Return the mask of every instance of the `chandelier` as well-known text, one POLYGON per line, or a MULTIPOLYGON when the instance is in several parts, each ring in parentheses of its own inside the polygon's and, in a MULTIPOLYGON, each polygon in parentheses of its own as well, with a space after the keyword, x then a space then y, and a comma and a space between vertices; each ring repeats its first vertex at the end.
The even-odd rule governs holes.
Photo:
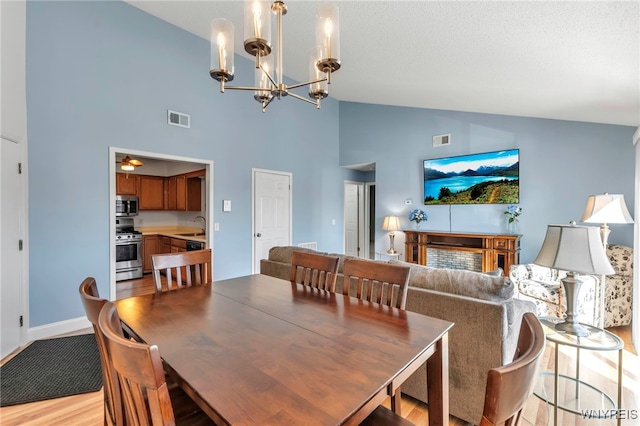
POLYGON ((284 1, 275 0, 270 6, 267 1, 251 0, 244 3, 244 45, 245 51, 255 57, 255 87, 226 86, 234 77, 234 28, 231 22, 222 18, 213 19, 211 23, 211 63, 210 76, 220 82, 221 94, 226 89, 254 91, 254 99, 260 103, 264 113, 273 99, 289 96, 313 104, 320 110, 320 101, 328 95, 328 85, 331 81, 331 74, 340 68, 339 23, 337 5, 324 3, 319 6, 316 13, 316 46, 309 52, 309 81, 302 83, 290 85, 285 84, 282 59, 282 17, 288 12, 284 1), (276 15, 276 36, 275 69, 273 61, 271 38, 271 23, 269 9, 276 15), (290 91, 292 89, 308 86, 309 99, 290 91))

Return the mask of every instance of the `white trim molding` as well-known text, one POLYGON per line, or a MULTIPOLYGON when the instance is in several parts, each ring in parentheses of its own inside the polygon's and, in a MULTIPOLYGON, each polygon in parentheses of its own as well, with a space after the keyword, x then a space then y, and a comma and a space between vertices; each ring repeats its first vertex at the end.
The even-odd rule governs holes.
POLYGON ((45 339, 62 334, 69 333, 92 327, 92 325, 86 317, 80 317, 53 323, 47 324, 40 326, 29 328, 27 331, 27 336, 24 343, 26 343, 41 339, 45 339))

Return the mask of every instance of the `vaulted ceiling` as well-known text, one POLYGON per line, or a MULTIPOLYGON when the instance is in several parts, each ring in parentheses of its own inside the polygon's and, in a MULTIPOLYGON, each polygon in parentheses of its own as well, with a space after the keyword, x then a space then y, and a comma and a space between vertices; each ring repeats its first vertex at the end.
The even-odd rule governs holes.
MULTIPOLYGON (((640 126, 640 1, 519 1, 339 1, 342 68, 332 77, 330 96, 343 101, 463 111, 640 126)), ((242 1, 127 1, 133 6, 208 40, 211 18, 224 17, 234 22, 236 51, 247 57, 242 46, 243 28, 242 1)), ((317 1, 288 1, 288 14, 283 17, 283 58, 285 74, 298 81, 308 81, 307 59, 309 51, 315 43, 314 20, 317 1)))

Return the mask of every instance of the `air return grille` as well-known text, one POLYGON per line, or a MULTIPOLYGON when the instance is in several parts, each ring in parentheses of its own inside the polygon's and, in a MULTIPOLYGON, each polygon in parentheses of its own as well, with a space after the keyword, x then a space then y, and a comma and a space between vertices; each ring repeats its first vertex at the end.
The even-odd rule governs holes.
POLYGON ((168 110, 168 124, 186 128, 190 128, 190 115, 170 110, 168 110))

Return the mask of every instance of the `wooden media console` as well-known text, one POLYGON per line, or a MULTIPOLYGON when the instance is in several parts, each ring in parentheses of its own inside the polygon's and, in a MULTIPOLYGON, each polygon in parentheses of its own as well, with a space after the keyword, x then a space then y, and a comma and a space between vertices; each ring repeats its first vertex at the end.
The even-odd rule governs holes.
POLYGON ((405 261, 427 266, 427 259, 428 249, 444 250, 477 253, 481 255, 481 272, 493 271, 499 267, 504 270, 505 275, 509 273, 510 265, 519 263, 520 247, 520 241, 521 235, 448 232, 415 231, 405 230, 405 261))

